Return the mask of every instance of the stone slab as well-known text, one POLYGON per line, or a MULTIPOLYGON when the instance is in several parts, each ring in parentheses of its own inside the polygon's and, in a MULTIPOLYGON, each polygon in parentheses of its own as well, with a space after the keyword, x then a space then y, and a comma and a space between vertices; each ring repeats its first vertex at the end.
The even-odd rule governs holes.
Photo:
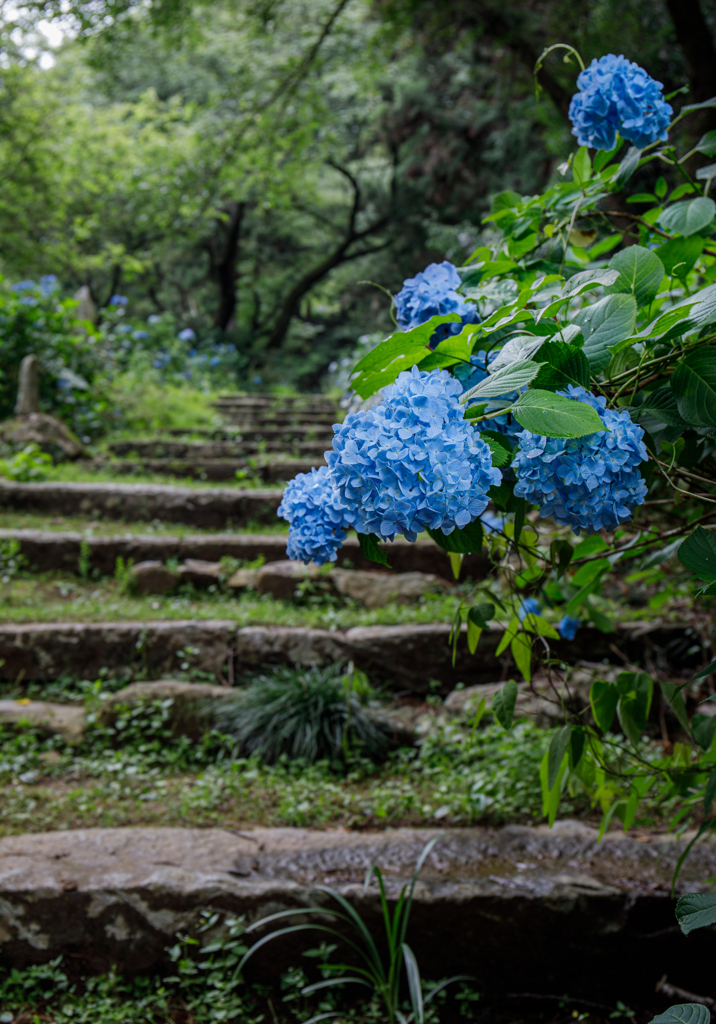
MULTIPOLYGON (((231 620, 166 620, 99 623, 0 623, 0 680, 13 681, 22 673, 23 680, 52 681, 65 672, 94 679, 102 666, 116 673, 130 673, 133 678, 155 678, 175 674, 187 660, 192 668, 216 673, 221 679, 231 658, 234 675, 273 663, 319 665, 351 660, 374 680, 417 693, 428 693, 434 680, 439 693, 446 695, 460 682, 468 686, 492 683, 515 674, 514 666, 506 655, 495 656, 503 632, 495 627, 483 635, 476 655, 470 655, 463 636, 453 665, 448 623, 361 626, 344 631, 256 624, 237 629, 231 620)), ((668 664, 668 652, 678 655, 671 672, 690 672, 688 666, 702 663, 698 652, 687 659, 682 656, 690 638, 685 627, 672 626, 618 630, 616 634, 602 634, 589 626, 581 629, 575 642, 556 641, 550 646, 555 656, 571 665, 587 657, 590 661, 617 660, 612 644, 636 665, 668 664)))
MULTIPOLYGON (((0 542, 15 539, 20 545, 20 552, 30 567, 40 572, 59 570, 78 573, 81 553, 84 544, 91 569, 96 569, 103 575, 113 575, 119 556, 125 563, 158 560, 164 562, 171 558, 219 561, 225 556, 251 562, 262 556, 269 562, 286 559, 286 536, 251 534, 202 534, 185 536, 126 534, 111 536, 94 536, 90 533, 20 529, 0 529, 0 542)), ((413 544, 399 538, 384 545, 389 563, 396 572, 424 571, 451 581, 452 575, 448 556, 430 540, 419 540, 413 544)), ((357 537, 348 537, 339 551, 336 566, 347 566, 362 570, 374 570, 377 564, 362 557, 357 537)), ((480 554, 464 556, 461 578, 483 579, 490 570, 490 562, 480 554)))
POLYGON ((111 518, 135 521, 153 521, 173 522, 211 529, 221 529, 230 525, 241 527, 250 522, 274 524, 282 493, 280 489, 199 488, 177 487, 166 485, 45 482, 41 483, 22 483, 0 480, 0 508, 20 512, 24 511, 55 516, 87 516, 93 518, 111 518))
MULTIPOLYGON (((180 934, 196 934, 204 910, 244 915, 247 922, 281 909, 326 906, 329 899, 315 887, 329 884, 352 902, 376 935, 381 924, 376 890, 362 891, 366 869, 375 863, 383 871, 391 903, 409 877, 424 842, 436 835, 440 839, 420 874, 407 938, 426 976, 433 978, 468 972, 489 992, 522 991, 562 993, 609 1003, 625 994, 651 993, 665 969, 685 987, 701 992, 716 957, 716 932, 707 928, 684 939, 676 925, 669 890, 671 874, 688 836, 676 843, 671 836, 609 834, 598 844, 596 830, 578 822, 558 822, 553 829, 527 827, 397 830, 374 832, 315 831, 292 828, 238 830, 161 828, 89 829, 0 838, 0 937, 4 965, 22 966, 66 955, 84 970, 106 970, 115 963, 122 972, 144 973, 166 962, 166 950, 180 934)), ((287 936, 256 955, 248 973, 259 980, 274 980, 279 971, 298 962, 311 937, 287 936)), ((716 845, 698 843, 684 865, 679 891, 703 891, 702 879, 716 873, 716 845)))
POLYGON ((194 460, 245 459, 248 453, 252 455, 265 446, 266 450, 289 456, 295 455, 323 457, 325 450, 331 447, 332 435, 317 441, 305 441, 306 431, 302 429, 295 438, 287 440, 282 436, 268 438, 256 437, 222 441, 202 441, 124 440, 111 443, 109 449, 115 457, 122 458, 133 455, 146 459, 190 459, 194 460))
POLYGON ((97 460, 87 467, 101 470, 107 470, 120 475, 142 474, 160 474, 207 481, 225 482, 236 479, 237 471, 265 483, 276 483, 288 481, 299 473, 305 473, 326 464, 321 451, 318 455, 308 458, 286 458, 262 459, 250 464, 245 458, 232 460, 227 458, 205 459, 177 458, 173 459, 143 458, 139 460, 111 461, 97 460))
POLYGON ((86 725, 86 716, 83 708, 70 705, 21 699, 23 700, 0 700, 0 724, 17 724, 26 722, 41 730, 62 736, 68 743, 79 743, 83 738, 86 725))

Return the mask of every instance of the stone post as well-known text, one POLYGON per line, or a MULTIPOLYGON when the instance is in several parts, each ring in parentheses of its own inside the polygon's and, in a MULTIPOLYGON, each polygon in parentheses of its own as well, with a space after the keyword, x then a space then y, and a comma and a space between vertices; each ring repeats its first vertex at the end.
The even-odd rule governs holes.
POLYGON ((24 356, 20 365, 18 396, 15 411, 15 415, 25 415, 40 412, 39 397, 39 363, 35 354, 24 356))

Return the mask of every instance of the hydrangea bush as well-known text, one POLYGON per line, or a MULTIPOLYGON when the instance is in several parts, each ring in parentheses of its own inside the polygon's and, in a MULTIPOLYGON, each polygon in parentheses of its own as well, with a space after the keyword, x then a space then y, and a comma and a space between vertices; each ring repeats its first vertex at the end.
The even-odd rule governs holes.
MULTIPOLYGON (((613 567, 628 560, 631 572, 674 555, 704 584, 703 593, 716 594, 716 531, 703 528, 716 517, 716 203, 707 195, 716 164, 690 175, 684 160, 695 152, 716 156, 716 146, 708 135, 689 153, 680 155, 668 136, 675 119, 659 83, 626 58, 609 54, 583 69, 569 110, 580 146, 559 169, 543 195, 498 194, 485 221, 485 241, 461 267, 438 263, 405 282, 394 298, 399 331, 363 354, 350 379, 355 395, 377 403, 337 425, 327 468, 290 484, 279 512, 291 522, 289 555, 322 562, 333 558, 349 527, 356 529, 365 557, 384 560, 379 541, 401 534, 412 541, 425 532, 450 555, 456 575, 463 553, 487 553, 496 572, 460 596, 451 637, 475 651, 485 628, 502 629, 497 655, 511 654, 516 672, 529 682, 536 667, 549 674, 561 661, 564 641, 590 642, 588 630, 615 631, 598 599, 613 567), (670 509, 666 534, 652 506, 670 509)), ((650 767, 635 750, 647 723, 654 683, 645 672, 623 672, 616 683, 598 680, 592 688, 592 717, 567 717, 541 767, 546 816, 554 821, 563 789, 582 786, 603 809, 606 825, 616 812, 628 828, 638 810, 639 799, 655 781, 666 801, 681 790, 716 798, 716 753, 702 750, 714 736, 689 722, 679 686, 664 681, 661 692, 683 728, 688 755, 676 752, 650 767), (617 718, 635 753, 621 776, 606 776, 601 761, 601 742, 617 718)), ((510 728, 517 691, 510 681, 492 706, 498 721, 510 728)))

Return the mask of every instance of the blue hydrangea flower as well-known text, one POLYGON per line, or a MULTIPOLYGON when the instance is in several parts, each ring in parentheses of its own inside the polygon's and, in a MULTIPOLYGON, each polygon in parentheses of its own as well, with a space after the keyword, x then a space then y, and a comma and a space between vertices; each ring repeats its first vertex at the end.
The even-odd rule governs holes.
POLYGON ((384 401, 370 410, 349 414, 343 424, 336 427, 332 451, 325 454, 333 479, 344 504, 357 510, 356 528, 359 532, 374 533, 384 538, 402 534, 411 541, 426 528, 442 530, 446 534, 475 520, 486 509, 488 488, 501 480, 501 472, 492 466, 490 449, 464 417, 464 407, 458 403, 462 385, 445 371, 421 372, 415 367, 400 374, 394 385, 383 389, 384 401))
POLYGON ((446 338, 461 333, 464 324, 480 322, 480 318, 475 305, 466 302, 455 290, 461 285, 461 278, 455 266, 446 260, 439 264, 433 263, 413 278, 404 280, 402 288, 395 297, 396 317, 400 327, 406 331, 426 322, 434 316, 458 312, 462 322, 440 325, 430 338, 430 348, 434 347, 446 338))
POLYGON ((185 328, 177 334, 177 338, 182 341, 191 341, 195 340, 196 336, 195 332, 190 328, 185 328))
POLYGON ((110 305, 121 306, 126 306, 128 302, 127 296, 115 295, 110 298, 109 303, 110 305))
POLYGON ((602 150, 611 150, 615 146, 617 132, 640 150, 658 140, 667 141, 667 130, 673 114, 672 108, 663 98, 661 83, 654 80, 639 66, 620 55, 607 54, 589 65, 578 77, 577 84, 580 91, 573 96, 569 108, 569 115, 579 144, 602 150))
POLYGON ((149 332, 142 330, 135 330, 133 333, 133 337, 138 340, 143 340, 149 338, 149 332))
POLYGON ((567 390, 558 393, 591 405, 599 414, 606 430, 575 439, 549 438, 525 431, 518 434, 519 445, 511 466, 519 479, 513 493, 540 507, 540 517, 552 516, 559 524, 571 526, 577 535, 583 530, 590 534, 603 529, 611 530, 631 518, 634 506, 644 503, 647 487, 637 467, 647 458, 642 428, 632 422, 628 412, 606 409, 606 398, 595 396, 583 388, 570 385, 567 390))
POLYGON ((518 613, 519 621, 523 622, 527 615, 530 614, 539 615, 541 611, 541 604, 536 598, 525 598, 520 603, 518 613))
POLYGON ((580 619, 566 615, 560 620, 557 626, 557 630, 562 638, 568 640, 574 640, 577 630, 580 625, 580 619))
POLYGON ((117 328, 118 333, 132 333, 133 329, 130 324, 120 324, 117 328))
POLYGON ((289 558, 303 561, 306 565, 311 561, 319 565, 336 560, 336 554, 346 537, 346 530, 355 520, 355 514, 342 503, 331 479, 328 468, 324 466, 307 473, 300 473, 290 481, 284 492, 277 514, 288 521, 290 525, 287 553, 289 558))
POLYGON ((39 280, 40 291, 46 296, 48 296, 59 287, 57 275, 52 274, 47 275, 42 275, 39 280))
POLYGON ((28 290, 33 290, 37 288, 37 284, 31 280, 23 280, 12 285, 12 289, 16 292, 20 292, 28 290))

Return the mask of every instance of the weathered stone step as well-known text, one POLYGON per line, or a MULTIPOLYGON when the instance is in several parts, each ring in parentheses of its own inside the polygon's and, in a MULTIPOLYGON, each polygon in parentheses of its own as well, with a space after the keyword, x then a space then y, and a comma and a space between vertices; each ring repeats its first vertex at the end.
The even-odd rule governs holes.
MULTIPOLYGON (((262 555, 268 563, 286 559, 286 536, 251 534, 202 534, 185 536, 126 534, 111 536, 97 536, 76 532, 0 529, 0 541, 17 540, 21 554, 30 568, 39 572, 62 571, 79 572, 80 561, 104 575, 112 575, 118 558, 134 562, 197 559, 215 563, 225 556, 245 561, 254 561, 262 555)), ((393 542, 384 545, 390 565, 397 572, 422 572, 453 579, 448 556, 430 540, 419 540, 412 544, 399 537, 393 542)), ((363 558, 357 537, 348 537, 338 552, 336 565, 365 570, 377 569, 377 564, 363 558)), ((463 560, 461 578, 483 579, 490 570, 489 560, 480 555, 467 555, 463 560)))
POLYGON ((325 426, 315 427, 308 425, 299 426, 255 428, 241 429, 237 427, 196 429, 190 428, 172 428, 166 431, 167 435, 172 438, 193 435, 214 441, 243 442, 265 441, 270 444, 275 442, 290 446, 293 441, 305 441, 326 442, 329 448, 333 437, 333 430, 325 426))
MULTIPOLYGON (((352 661, 374 680, 417 693, 428 693, 435 682, 440 693, 447 694, 460 682, 468 686, 492 683, 515 672, 508 655, 495 656, 503 631, 497 627, 483 633, 477 655, 469 655, 464 636, 459 641, 454 665, 449 641, 450 625, 445 623, 355 627, 346 631, 270 625, 237 626, 230 620, 165 620, 86 623, 0 623, 0 680, 53 681, 66 672, 92 679, 104 668, 111 673, 142 678, 159 678, 175 675, 187 661, 191 667, 231 678, 246 670, 274 663, 309 665, 352 661)), ((615 660, 615 649, 637 666, 656 662, 679 671, 702 662, 700 655, 686 657, 694 638, 684 626, 642 626, 620 627, 615 634, 603 634, 588 626, 580 629, 575 640, 551 642, 553 656, 570 665, 584 659, 593 662, 615 660)))
POLYGON ((312 458, 261 458, 250 462, 246 459, 199 459, 195 458, 119 460, 108 461, 100 460, 90 463, 88 468, 95 468, 121 474, 157 474, 209 481, 226 481, 236 479, 237 471, 265 483, 275 483, 288 481, 298 473, 305 473, 326 464, 322 454, 312 458))
MULTIPOLYGON (((248 922, 282 909, 335 905, 315 887, 329 884, 352 903, 376 937, 383 928, 376 884, 365 893, 362 880, 371 864, 381 867, 391 905, 406 882, 426 841, 439 835, 439 842, 426 861, 417 884, 407 939, 425 975, 434 979, 462 972, 475 977, 481 990, 500 998, 507 992, 564 993, 605 1004, 625 996, 652 998, 655 985, 665 970, 684 987, 701 992, 716 958, 716 931, 704 928, 685 938, 676 924, 669 889, 674 867, 690 836, 609 833, 598 843, 597 830, 575 821, 557 822, 553 829, 513 825, 504 828, 398 829, 380 833, 257 828, 244 830, 160 828, 101 828, 22 835, 0 839, 0 930, 5 964, 19 967, 67 955, 83 971, 105 971, 116 964, 121 972, 144 974, 167 963, 167 949, 182 935, 197 935, 207 912, 245 916, 248 922)), ((273 982, 286 967, 298 965, 311 937, 293 934, 257 952, 247 972, 251 979, 273 982)), ((698 843, 684 863, 678 891, 706 891, 702 880, 716 873, 716 844, 698 843)))
MULTIPOLYGON (((220 441, 190 441, 184 442, 176 441, 136 439, 113 442, 108 446, 112 454, 120 458, 132 455, 153 459, 192 459, 196 460, 221 459, 243 459, 261 449, 261 439, 220 441)), ((327 449, 324 440, 315 441, 297 440, 287 443, 282 437, 265 441, 265 450, 278 453, 280 457, 300 456, 322 458, 327 449)), ((327 448, 331 446, 331 440, 329 436, 327 448)))
POLYGON ((166 485, 46 482, 42 483, 22 483, 0 480, 0 508, 22 512, 31 512, 55 516, 82 516, 140 521, 156 520, 185 524, 207 529, 220 529, 232 526, 239 528, 250 523, 274 525, 282 494, 281 489, 195 488, 166 485))

